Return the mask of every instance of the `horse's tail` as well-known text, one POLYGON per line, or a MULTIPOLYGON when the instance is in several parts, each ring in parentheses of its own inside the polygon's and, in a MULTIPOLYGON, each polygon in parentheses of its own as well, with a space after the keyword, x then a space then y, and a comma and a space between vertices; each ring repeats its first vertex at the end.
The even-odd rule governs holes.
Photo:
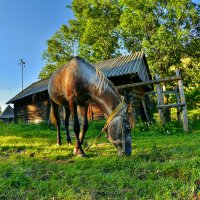
POLYGON ((58 116, 58 109, 56 105, 51 101, 51 105, 50 110, 49 118, 52 124, 54 124, 56 127, 58 124, 58 119, 59 121, 58 116))

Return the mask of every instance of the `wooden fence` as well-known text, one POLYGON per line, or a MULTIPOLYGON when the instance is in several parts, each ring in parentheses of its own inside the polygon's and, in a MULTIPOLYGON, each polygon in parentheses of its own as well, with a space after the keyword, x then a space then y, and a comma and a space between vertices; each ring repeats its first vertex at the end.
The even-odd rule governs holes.
MULTIPOLYGON (((157 105, 159 117, 162 124, 165 124, 166 122, 166 118, 164 113, 164 109, 173 107, 177 108, 177 119, 179 123, 181 123, 181 119, 180 114, 182 110, 183 120, 183 128, 185 132, 188 132, 188 125, 187 110, 184 92, 183 87, 183 83, 180 75, 180 71, 178 70, 176 70, 176 76, 172 76, 174 77, 160 79, 158 75, 155 76, 155 80, 153 80, 145 82, 141 82, 130 84, 129 84, 118 86, 117 87, 118 91, 120 89, 130 88, 140 86, 151 85, 155 84, 156 86, 156 92, 154 93, 155 92, 146 93, 149 94, 151 93, 157 94, 157 105), (164 101, 163 94, 167 94, 165 93, 175 93, 176 99, 176 103, 174 104, 164 104, 164 101), (171 82, 177 81, 177 83, 176 87, 174 91, 163 91, 161 86, 160 83, 164 83, 171 82)), ((147 120, 150 121, 150 119, 147 112, 145 103, 144 99, 142 99, 142 103, 147 120)))

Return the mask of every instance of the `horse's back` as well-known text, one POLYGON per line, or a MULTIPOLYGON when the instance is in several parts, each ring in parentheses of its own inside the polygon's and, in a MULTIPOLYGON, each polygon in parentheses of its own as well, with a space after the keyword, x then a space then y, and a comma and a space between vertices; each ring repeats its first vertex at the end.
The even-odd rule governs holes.
POLYGON ((68 101, 68 99, 72 96, 80 96, 84 93, 87 93, 88 86, 91 78, 94 74, 92 73, 95 73, 95 69, 88 63, 82 59, 78 57, 75 57, 68 62, 68 63, 57 70, 52 74, 49 82, 48 89, 49 95, 51 99, 52 100, 58 104, 64 104, 64 101, 68 101))

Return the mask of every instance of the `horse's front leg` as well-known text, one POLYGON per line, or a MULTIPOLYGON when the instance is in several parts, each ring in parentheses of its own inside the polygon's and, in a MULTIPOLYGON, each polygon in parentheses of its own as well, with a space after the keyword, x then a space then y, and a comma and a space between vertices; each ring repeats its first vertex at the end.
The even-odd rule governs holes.
POLYGON ((74 150, 74 154, 76 155, 85 156, 85 154, 82 148, 81 143, 79 137, 80 129, 79 118, 78 120, 77 106, 75 102, 73 101, 68 103, 70 103, 70 110, 73 112, 71 112, 72 114, 74 123, 73 128, 76 138, 76 142, 74 150))
POLYGON ((83 141, 86 133, 88 129, 88 118, 87 117, 88 105, 84 106, 86 107, 81 107, 80 110, 82 118, 82 129, 80 135, 80 143, 83 144, 83 141))

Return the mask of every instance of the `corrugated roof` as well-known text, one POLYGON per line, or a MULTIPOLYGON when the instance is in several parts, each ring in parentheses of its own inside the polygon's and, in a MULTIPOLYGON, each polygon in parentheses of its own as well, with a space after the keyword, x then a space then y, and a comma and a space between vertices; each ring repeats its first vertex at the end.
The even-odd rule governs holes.
POLYGON ((14 118, 14 110, 9 104, 5 109, 0 117, 0 119, 7 119, 14 118))
POLYGON ((143 52, 138 52, 133 54, 125 56, 122 56, 108 60, 94 64, 95 67, 103 71, 103 72, 108 78, 113 77, 126 75, 133 74, 137 74, 141 81, 149 81, 150 79, 147 69, 148 65, 147 67, 146 64, 144 60, 145 58, 145 56, 143 52))
POLYGON ((46 80, 41 80, 34 83, 29 86, 19 93, 14 97, 7 102, 7 104, 12 103, 20 99, 34 94, 37 93, 47 90, 49 81, 49 79, 44 79, 46 80))
MULTIPOLYGON (((126 75, 133 74, 137 74, 141 81, 149 81, 150 77, 149 70, 147 65, 145 56, 143 52, 138 52, 133 54, 119 57, 107 60, 94 64, 92 65, 97 68, 101 70, 105 75, 108 78, 126 75)), ((49 79, 45 79, 47 80, 41 80, 32 84, 19 93, 17 95, 7 102, 7 104, 12 103, 22 98, 44 91, 48 89, 48 85, 49 79)))

